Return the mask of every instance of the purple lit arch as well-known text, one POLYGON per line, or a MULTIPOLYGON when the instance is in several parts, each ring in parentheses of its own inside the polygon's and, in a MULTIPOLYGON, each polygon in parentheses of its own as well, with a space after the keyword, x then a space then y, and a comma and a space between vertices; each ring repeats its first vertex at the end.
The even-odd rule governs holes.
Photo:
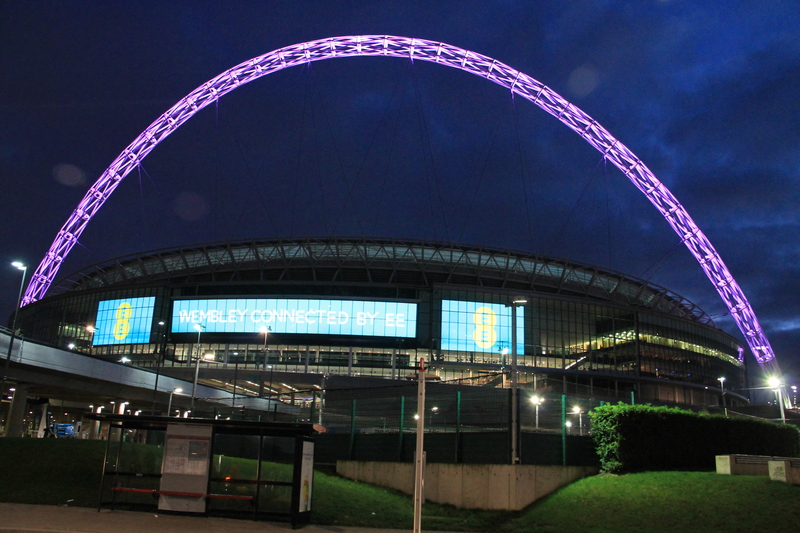
POLYGON ((62 263, 94 215, 120 183, 158 144, 196 113, 229 92, 250 81, 286 68, 324 59, 360 56, 387 56, 432 62, 459 69, 487 79, 532 102, 576 132, 625 174, 661 213, 698 261, 729 309, 758 362, 763 365, 774 360, 774 353, 749 303, 735 280, 710 242, 675 197, 631 151, 588 115, 537 80, 489 57, 443 43, 404 37, 367 35, 337 37, 291 45, 248 60, 224 72, 197 88, 162 115, 134 140, 111 164, 89 190, 58 233, 49 250, 37 268, 26 290, 22 306, 42 299, 54 279, 62 263))

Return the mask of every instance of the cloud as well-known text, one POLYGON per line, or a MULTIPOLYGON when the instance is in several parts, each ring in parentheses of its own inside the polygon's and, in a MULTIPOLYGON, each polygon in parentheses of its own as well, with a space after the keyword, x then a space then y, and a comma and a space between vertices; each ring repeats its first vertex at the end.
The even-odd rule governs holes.
POLYGON ((209 210, 207 202, 200 194, 193 192, 180 192, 174 201, 173 210, 177 217, 184 221, 198 221, 205 217, 209 210))
POLYGON ((52 172, 53 178, 59 183, 71 187, 76 187, 84 185, 87 181, 85 172, 77 166, 66 163, 60 163, 54 167, 52 172))

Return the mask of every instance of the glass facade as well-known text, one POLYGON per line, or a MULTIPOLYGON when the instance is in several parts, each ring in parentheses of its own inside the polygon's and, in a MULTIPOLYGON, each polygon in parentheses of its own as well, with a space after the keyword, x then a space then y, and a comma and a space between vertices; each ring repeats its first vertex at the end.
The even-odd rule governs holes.
MULTIPOLYGON (((236 380, 244 395, 279 389, 263 372, 281 373, 281 391, 291 390, 291 374, 329 374, 403 379, 414 376, 420 358, 424 358, 440 379, 485 386, 508 386, 507 378, 514 356, 520 371, 520 387, 537 388, 544 383, 590 395, 601 390, 614 397, 635 390, 642 399, 694 404, 710 401, 704 390, 719 387, 718 378, 725 376, 728 390, 746 388, 746 371, 740 360, 742 346, 732 337, 698 318, 698 311, 675 298, 646 309, 627 279, 623 296, 615 299, 577 291, 574 287, 559 292, 530 282, 542 272, 527 273, 526 283, 502 286, 484 272, 499 278, 516 263, 507 257, 493 266, 481 255, 481 276, 450 272, 446 278, 424 262, 440 252, 398 261, 388 274, 383 263, 371 264, 365 276, 363 263, 353 262, 353 273, 339 265, 340 273, 283 263, 283 274, 266 280, 268 271, 261 265, 259 279, 238 269, 240 278, 212 279, 205 274, 129 283, 117 281, 107 288, 85 283, 81 288, 43 299, 20 310, 19 324, 25 337, 98 357, 150 367, 185 370, 199 354, 204 368, 260 370, 256 380, 236 380), (255 322, 236 324, 237 315, 255 311, 276 322, 283 312, 283 324, 264 333, 255 322), (199 334, 189 326, 197 323, 206 326, 199 334), (324 321, 334 321, 333 327, 319 327, 324 321), (687 311, 666 311, 678 307, 687 311)), ((584 275, 586 285, 598 286, 599 275, 584 275)), ((207 384, 230 387, 223 377, 206 380, 207 384)), ((604 274, 604 287, 613 288, 612 274, 604 274)))

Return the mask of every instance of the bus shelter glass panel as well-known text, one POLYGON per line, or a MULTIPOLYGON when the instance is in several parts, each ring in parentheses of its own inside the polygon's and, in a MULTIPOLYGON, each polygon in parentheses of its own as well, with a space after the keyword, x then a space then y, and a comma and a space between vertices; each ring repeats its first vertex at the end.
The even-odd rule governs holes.
POLYGON ((101 501, 112 505, 129 508, 152 507, 155 503, 153 491, 159 491, 165 434, 164 430, 150 429, 132 429, 119 424, 110 423, 108 430, 107 449, 101 501))
POLYGON ((260 474, 260 490, 258 506, 260 512, 271 513, 285 513, 291 511, 292 492, 295 458, 295 438, 285 437, 264 437, 262 447, 262 458, 260 474))
POLYGON ((253 512, 253 506, 255 502, 257 490, 257 478, 259 447, 260 436, 216 432, 213 443, 209 494, 215 495, 208 500, 208 511, 243 512, 253 512))

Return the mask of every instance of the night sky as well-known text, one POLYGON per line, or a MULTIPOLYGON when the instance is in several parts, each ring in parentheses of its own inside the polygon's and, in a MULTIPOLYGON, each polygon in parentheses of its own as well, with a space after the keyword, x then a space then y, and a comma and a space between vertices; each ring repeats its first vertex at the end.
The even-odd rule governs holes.
MULTIPOLYGON (((800 160, 800 5, 796 2, 586 1, 216 2, 188 1, 79 2, 0 1, 0 181, 2 188, 1 264, 22 260, 32 273, 72 210, 115 157, 158 116, 199 85, 239 63, 278 48, 310 40, 348 34, 387 34, 441 41, 495 58, 545 83, 594 118, 633 151, 680 200, 717 249, 749 299, 768 335, 784 373, 800 377, 799 188, 800 160)), ((532 104, 487 81, 458 70, 397 58, 351 58, 323 61, 273 74, 237 89, 191 119, 149 155, 138 170, 131 173, 94 218, 60 271, 60 277, 111 258, 167 247, 235 239, 338 235, 426 239, 515 249, 591 263, 649 280, 696 302, 726 331, 742 338, 706 275, 652 205, 620 172, 570 130, 532 104)), ((0 317, 12 313, 22 273, 8 265, 0 269, 0 317)))

